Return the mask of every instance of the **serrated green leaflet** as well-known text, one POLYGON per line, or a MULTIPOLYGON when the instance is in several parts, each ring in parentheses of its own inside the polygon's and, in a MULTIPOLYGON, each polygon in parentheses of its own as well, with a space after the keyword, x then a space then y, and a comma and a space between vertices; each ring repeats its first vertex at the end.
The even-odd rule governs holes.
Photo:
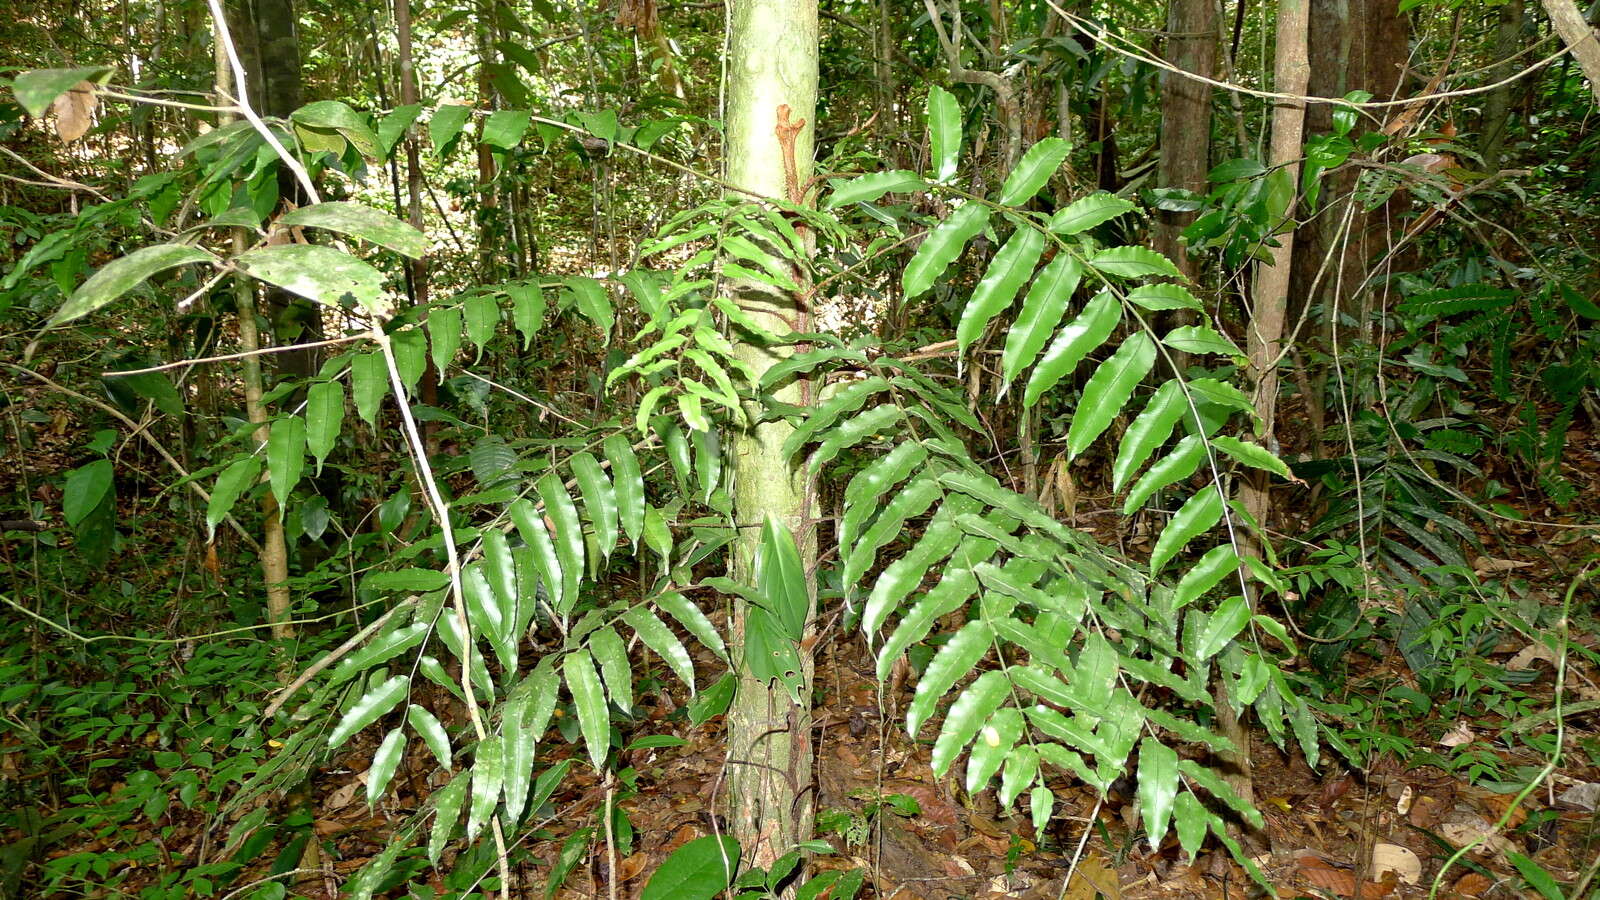
POLYGON ((1089 302, 1079 315, 1060 330, 1033 371, 1025 387, 1024 406, 1033 406, 1041 396, 1074 370, 1086 355, 1105 341, 1120 322, 1122 310, 1110 292, 1102 292, 1089 302))
POLYGON ((1042 138, 1028 149, 1007 177, 1000 191, 998 202, 1005 206, 1020 206, 1030 200, 1047 182, 1065 160, 1071 148, 1067 141, 1054 136, 1042 138))
POLYGON ((912 702, 907 706, 906 721, 907 733, 914 738, 932 714, 937 702, 945 696, 958 680, 969 673, 977 663, 991 649, 994 633, 986 621, 976 620, 969 622, 950 637, 929 662, 917 684, 912 702))
POLYGON ((1159 446, 1166 442, 1177 423, 1188 410, 1188 403, 1177 380, 1173 379, 1163 383, 1151 396, 1144 409, 1129 426, 1122 439, 1113 466, 1113 491, 1119 491, 1159 446))
POLYGON ((1024 721, 1021 711, 1013 707, 1003 707, 992 714, 974 742, 969 758, 965 776, 965 786, 969 794, 975 794, 987 787, 991 779, 1014 751, 1017 740, 1021 737, 1024 721))
POLYGON ((1034 280, 1026 295, 1022 309, 1007 335, 1002 356, 1002 374, 1001 397, 1005 394, 1013 380, 1038 357, 1040 351, 1051 338, 1081 280, 1084 271, 1081 262, 1070 253, 1062 251, 1042 269, 1034 280))
POLYGON ((968 203, 958 209, 948 218, 930 231, 904 271, 902 282, 906 299, 913 299, 926 292, 960 254, 968 241, 981 232, 988 222, 990 213, 988 208, 977 203, 968 203))
POLYGON ((973 739, 989 717, 1009 695, 1009 683, 1001 671, 988 671, 979 676, 951 705, 933 749, 931 763, 935 775, 943 777, 957 757, 973 739))
POLYGON ((403 700, 409 689, 410 680, 405 676, 397 675, 368 690, 345 714, 329 735, 327 746, 332 749, 341 746, 352 736, 391 710, 403 700))
POLYGON ((404 753, 405 747, 404 728, 398 727, 388 733, 373 756, 367 775, 367 796, 369 807, 374 806, 386 790, 404 753))
POLYGON ((1191 434, 1180 440, 1170 453, 1153 464, 1131 489, 1123 505, 1123 515, 1129 515, 1144 504, 1155 492, 1191 476, 1206 458, 1206 448, 1203 439, 1198 435, 1191 434))
POLYGON ((892 170, 863 175, 853 179, 833 179, 830 183, 832 190, 826 203, 826 208, 831 209, 854 203, 876 201, 886 193, 919 191, 926 187, 924 180, 916 173, 905 170, 892 170))
POLYGON ((1118 349, 1099 366, 1086 384, 1067 436, 1069 458, 1075 458, 1099 437, 1121 411, 1134 389, 1152 369, 1156 354, 1155 344, 1144 331, 1139 331, 1128 337, 1118 349))
POLYGON ((1133 202, 1101 191, 1081 198, 1055 213, 1048 224, 1048 229, 1056 234, 1071 235, 1080 233, 1137 208, 1133 202))
POLYGON ((1140 246, 1105 247, 1088 259, 1088 265, 1101 273, 1121 278, 1134 278, 1152 276, 1182 277, 1180 271, 1164 256, 1151 249, 1140 246))
POLYGON ((959 103, 951 93, 935 85, 930 88, 927 101, 927 116, 935 181, 946 182, 954 176, 957 170, 962 139, 961 113, 959 103))
POLYGON ((1173 609, 1178 610, 1198 599, 1227 576, 1238 571, 1239 559, 1231 544, 1222 544, 1209 551, 1186 572, 1174 590, 1173 609))
POLYGON ((1186 648, 1186 657, 1195 665, 1200 665, 1222 650, 1224 646, 1249 623, 1251 615, 1247 601, 1241 596, 1235 596, 1223 602, 1205 618, 1205 622, 1192 646, 1186 648))
POLYGON ((1176 752, 1152 737, 1145 737, 1140 746, 1137 774, 1139 800, 1147 838, 1152 848, 1158 848, 1165 836, 1179 786, 1178 756, 1176 752))
POLYGON ((1032 273, 1044 248, 1044 235, 1034 228, 1019 227, 996 254, 963 309, 956 331, 958 350, 963 357, 966 349, 980 336, 990 320, 1011 305, 1022 285, 1032 273))
POLYGON ((1150 571, 1153 576, 1191 540, 1213 527, 1221 520, 1223 509, 1223 499, 1219 490, 1214 484, 1208 484, 1186 501, 1174 515, 1157 540, 1151 556, 1150 571))
POLYGON ((609 715, 603 690, 591 656, 587 650, 579 649, 567 655, 563 662, 563 675, 573 699, 574 707, 590 760, 596 770, 602 770, 609 751, 609 715))

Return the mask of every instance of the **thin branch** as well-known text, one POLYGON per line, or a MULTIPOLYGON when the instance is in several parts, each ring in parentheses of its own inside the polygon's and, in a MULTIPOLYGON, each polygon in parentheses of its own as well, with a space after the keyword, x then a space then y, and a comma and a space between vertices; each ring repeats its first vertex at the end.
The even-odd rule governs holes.
POLYGON ((187 359, 140 369, 101 372, 101 377, 121 377, 153 373, 202 364, 236 360, 252 357, 285 352, 290 352, 368 340, 369 334, 356 334, 309 343, 277 346, 207 357, 187 359))

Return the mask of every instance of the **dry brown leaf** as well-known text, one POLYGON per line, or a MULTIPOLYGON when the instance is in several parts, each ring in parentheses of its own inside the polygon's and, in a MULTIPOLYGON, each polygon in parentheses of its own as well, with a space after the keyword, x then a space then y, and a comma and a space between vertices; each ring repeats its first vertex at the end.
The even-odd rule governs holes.
POLYGON ((1439 746, 1450 748, 1470 744, 1476 740, 1475 734, 1467 721, 1462 720, 1457 723, 1439 739, 1439 746))
POLYGON ((1061 895, 1064 900, 1094 900, 1098 897, 1103 897, 1107 900, 1123 900, 1118 876, 1101 854, 1092 852, 1087 854, 1081 859, 1072 876, 1071 881, 1061 895))
POLYGON ((1455 882, 1453 889, 1456 894, 1468 897, 1477 897, 1488 891, 1493 885, 1490 879, 1477 872, 1470 872, 1455 882))
POLYGON ((640 851, 626 857, 618 862, 616 877, 617 882, 625 882, 635 877, 648 867, 650 862, 650 853, 640 851))
POLYGON ((74 142, 87 133, 92 124, 94 110, 97 104, 93 85, 87 81, 82 81, 55 99, 51 107, 56 117, 56 129, 59 136, 66 142, 74 142))
POLYGON ((1401 883, 1409 885, 1417 884, 1421 878, 1423 870, 1421 861, 1414 852, 1403 846, 1387 843, 1377 843, 1372 850, 1372 874, 1380 879, 1386 874, 1392 872, 1401 883))

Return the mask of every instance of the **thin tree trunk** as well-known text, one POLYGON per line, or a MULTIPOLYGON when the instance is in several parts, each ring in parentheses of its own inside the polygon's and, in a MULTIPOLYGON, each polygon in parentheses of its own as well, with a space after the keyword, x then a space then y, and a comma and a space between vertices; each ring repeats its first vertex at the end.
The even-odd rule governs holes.
MULTIPOLYGON (((1162 75, 1162 111, 1158 184, 1165 188, 1178 188, 1203 194, 1207 186, 1212 112, 1212 93, 1209 84, 1168 71, 1162 75)), ((1209 77, 1214 76, 1217 37, 1214 0, 1170 0, 1168 14, 1167 61, 1181 70, 1209 77)), ((1180 239, 1181 231, 1193 221, 1197 213, 1157 210, 1154 247, 1175 262, 1188 279, 1194 280, 1198 272, 1196 261, 1186 253, 1180 239)))
MULTIPOLYGON (((1248 338, 1248 355, 1255 382, 1253 405, 1265 428, 1270 448, 1277 449, 1273 435, 1279 385, 1277 372, 1287 310, 1294 243, 1294 210, 1292 202, 1283 212, 1284 219, 1277 247, 1268 249, 1270 261, 1258 265, 1254 285, 1251 323, 1248 338)), ((1310 75, 1308 55, 1308 0, 1279 0, 1273 90, 1279 94, 1305 95, 1310 75)), ((1268 177, 1286 180, 1291 197, 1299 180, 1305 113, 1304 101, 1278 100, 1273 110, 1268 165, 1273 171, 1268 177)), ((1225 679, 1217 680, 1216 710, 1222 732, 1240 749, 1223 757, 1233 770, 1229 779, 1245 801, 1253 803, 1253 783, 1248 734, 1233 706, 1225 679)), ((1245 476, 1239 495, 1248 514, 1265 527, 1271 507, 1267 480, 1245 476)), ((1245 552, 1260 553, 1253 541, 1246 540, 1245 552)))
POLYGON ((1589 82, 1591 91, 1600 103, 1600 36, 1586 20, 1573 0, 1542 0, 1543 5, 1552 22, 1554 28, 1571 51, 1572 56, 1589 82))
MULTIPOLYGON (((295 630, 289 621, 291 602, 288 584, 287 548, 278 504, 272 492, 266 491, 261 501, 264 521, 260 555, 268 618, 274 639, 292 638, 295 630)), ((237 275, 234 289, 240 348, 245 355, 242 361, 242 376, 246 417, 255 426, 253 437, 263 447, 269 442, 271 430, 263 400, 264 382, 259 354, 260 340, 257 326, 254 285, 244 275, 237 275)), ((219 95, 232 95, 236 89, 220 31, 216 41, 216 67, 215 84, 219 95)), ((246 248, 246 232, 238 228, 232 237, 235 255, 246 248)), ((224 121, 231 120, 232 115, 223 114, 224 121)))
MULTIPOLYGON (((1511 102, 1515 83, 1501 85, 1490 92, 1485 101, 1481 128, 1482 154, 1487 171, 1493 172, 1500 169, 1510 120, 1511 102)), ((1512 57, 1520 47, 1525 14, 1524 0, 1509 0, 1499 11, 1494 55, 1498 63, 1490 77, 1497 81, 1505 79, 1513 73, 1517 67, 1512 57)))
MULTIPOLYGON (((726 178, 735 186, 763 196, 797 199, 812 170, 818 57, 817 0, 731 0, 727 68, 726 178)), ((812 662, 804 649, 798 703, 781 687, 753 677, 743 658, 747 604, 737 597, 732 630, 740 672, 739 690, 728 718, 730 825, 750 864, 765 867, 810 834, 813 811, 810 694, 812 662)), ((733 575, 741 583, 751 584, 763 522, 771 515, 795 535, 808 573, 816 559, 815 502, 805 472, 790 463, 780 448, 793 429, 780 419, 739 433, 731 443, 735 483, 735 517, 740 536, 734 548, 733 575)), ((738 302, 765 326, 774 331, 804 330, 797 298, 752 284, 735 285, 738 302)), ((758 375, 794 350, 743 343, 738 351, 758 375)), ((809 386, 798 381, 777 394, 780 403, 809 403, 809 386)))

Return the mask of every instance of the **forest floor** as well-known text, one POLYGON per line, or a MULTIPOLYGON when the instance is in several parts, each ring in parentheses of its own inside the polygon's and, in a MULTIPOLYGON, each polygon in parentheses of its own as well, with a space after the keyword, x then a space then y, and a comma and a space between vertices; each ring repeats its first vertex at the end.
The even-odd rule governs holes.
MULTIPOLYGON (((1342 684, 1381 712, 1354 727, 1370 761, 1359 769, 1327 750, 1314 769, 1295 746, 1281 751, 1257 727, 1253 751, 1256 800, 1266 819, 1266 832, 1253 838, 1253 859, 1280 896, 1337 898, 1504 897, 1545 896, 1528 860, 1566 885, 1579 879, 1600 853, 1600 671, 1581 653, 1567 656, 1563 756, 1552 772, 1527 736, 1554 732, 1550 710, 1558 674, 1555 656, 1539 644, 1506 638, 1477 654, 1476 698, 1461 689, 1420 709, 1400 698, 1429 698, 1392 644, 1351 656, 1342 684), (1470 842, 1477 846, 1444 869, 1445 859, 1470 842), (1441 709, 1477 711, 1447 720, 1441 709)), ((1090 788, 1054 782, 1057 809, 1046 834, 1036 835, 1025 813, 997 809, 991 792, 968 798, 954 775, 936 779, 929 764, 931 741, 908 738, 901 723, 910 688, 900 683, 880 697, 872 660, 859 641, 831 632, 817 645, 814 796, 822 835, 838 852, 815 859, 818 869, 865 869, 865 896, 903 900, 962 898, 1199 898, 1260 896, 1261 890, 1224 851, 1184 860, 1172 837, 1153 850, 1141 836, 1130 784, 1119 782, 1102 802, 1090 788)), ((556 892, 557 897, 635 898, 654 870, 677 846, 717 830, 725 754, 721 717, 692 726, 672 693, 645 693, 622 741, 671 734, 683 743, 622 751, 622 764, 638 772, 634 787, 617 794, 632 834, 617 834, 620 852, 608 855, 604 838, 595 838, 556 892)), ((368 807, 362 781, 381 732, 369 730, 346 745, 313 779, 314 832, 337 851, 324 861, 330 877, 300 882, 290 896, 321 897, 379 852, 399 827, 447 777, 414 741, 388 796, 376 811, 368 807)), ((574 832, 599 824, 607 793, 573 744, 553 738, 539 745, 543 766, 572 755, 575 763, 550 802, 555 812, 515 854, 519 898, 543 897, 548 873, 574 832)), ((1514 572, 1557 608, 1587 540, 1563 543, 1534 525, 1510 525, 1495 539, 1499 559, 1478 558, 1482 577, 1503 578, 1514 572), (1573 555, 1551 566, 1549 552, 1573 555)), ((161 876, 161 858, 203 845, 215 823, 174 805, 170 811, 114 838, 87 828, 47 849, 50 857, 104 851, 112 841, 154 841, 161 853, 117 879, 128 897, 161 876)), ((64 744, 54 750, 66 768, 87 769, 96 794, 110 798, 133 780, 131 771, 102 761, 138 757, 145 748, 127 736, 106 744, 64 744)), ((8 747, 0 780, 8 795, 43 796, 37 785, 57 777, 8 747)), ((37 810, 43 821, 85 799, 58 793, 37 810)), ((15 846, 22 836, 15 827, 0 829, 0 848, 15 846)), ((707 654, 699 661, 702 677, 718 673, 720 664, 707 654)), ((1594 634, 1573 634, 1573 641, 1593 652, 1594 634)), ((1568 512, 1573 521, 1596 521, 1595 511, 1568 512)), ((1529 517, 1553 518, 1554 510, 1525 509, 1529 517)))

